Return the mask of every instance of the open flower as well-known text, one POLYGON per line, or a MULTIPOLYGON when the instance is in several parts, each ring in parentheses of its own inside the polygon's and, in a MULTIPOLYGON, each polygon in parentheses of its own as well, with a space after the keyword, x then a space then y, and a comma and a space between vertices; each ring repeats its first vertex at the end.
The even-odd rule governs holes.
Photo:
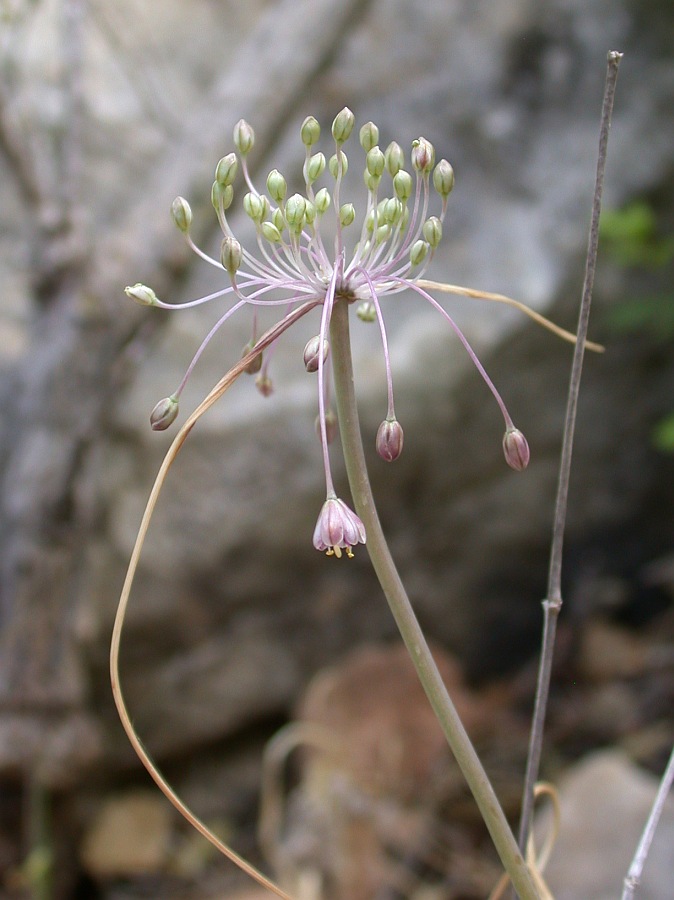
MULTIPOLYGON (((528 461, 523 435, 517 431, 498 392, 462 332, 440 303, 427 292, 434 288, 491 299, 509 299, 422 280, 441 238, 449 197, 454 185, 454 173, 447 159, 436 163, 434 146, 422 136, 412 144, 409 172, 401 146, 392 141, 384 151, 378 145, 379 131, 371 121, 360 129, 360 143, 365 156, 366 204, 360 230, 352 242, 346 236, 356 217, 354 204, 341 202, 342 181, 349 163, 343 148, 354 128, 354 116, 346 107, 336 116, 331 129, 335 153, 328 159, 317 147, 321 130, 316 118, 307 117, 299 130, 305 151, 302 169, 304 191, 288 196, 286 177, 275 168, 267 175, 265 195, 254 186, 246 163, 254 144, 254 131, 243 119, 234 128, 234 151, 218 161, 211 197, 223 235, 219 260, 211 257, 195 245, 190 234, 192 215, 188 202, 179 196, 171 206, 174 222, 196 254, 223 273, 226 284, 210 295, 181 304, 162 303, 151 289, 138 283, 125 292, 138 303, 164 309, 185 309, 208 302, 231 299, 202 342, 177 389, 170 394, 171 406, 153 413, 153 428, 167 428, 177 414, 180 394, 206 346, 233 314, 246 307, 252 309, 252 337, 244 352, 252 352, 258 340, 256 314, 259 307, 279 308, 287 320, 295 321, 319 308, 319 331, 303 351, 307 370, 316 373, 318 392, 318 430, 322 448, 327 495, 314 535, 314 546, 338 556, 366 538, 362 522, 334 493, 328 448, 333 427, 330 418, 330 358, 328 332, 336 304, 355 304, 359 319, 378 324, 387 379, 388 409, 375 444, 380 455, 390 462, 402 452, 402 429, 396 418, 387 338, 381 299, 409 289, 431 304, 453 329, 498 403, 506 425, 505 455, 509 464, 522 469, 528 461), (241 205, 256 229, 257 253, 252 253, 235 238, 226 214, 234 198, 233 183, 241 171, 247 189, 241 205), (335 238, 323 239, 321 221, 332 210, 335 238), (433 189, 439 198, 439 215, 428 215, 433 189), (331 187, 317 187, 326 176, 331 187)), ((269 396, 272 384, 268 370, 277 336, 258 345, 261 353, 246 365, 262 395, 269 396)))
POLYGON ((314 530, 313 541, 314 547, 320 551, 326 551, 328 555, 334 555, 340 559, 343 548, 349 558, 353 556, 352 548, 359 543, 365 543, 366 537, 364 525, 358 516, 340 499, 334 494, 329 494, 321 510, 314 530))

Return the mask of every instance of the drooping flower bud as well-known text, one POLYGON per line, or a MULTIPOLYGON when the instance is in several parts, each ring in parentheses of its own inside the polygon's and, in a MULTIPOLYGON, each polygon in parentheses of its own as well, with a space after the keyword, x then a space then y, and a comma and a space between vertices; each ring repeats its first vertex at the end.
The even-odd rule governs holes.
POLYGON ((367 154, 378 142, 379 134, 379 128, 371 121, 361 127, 359 135, 361 145, 367 154))
POLYGON ((176 197, 172 203, 171 212, 173 220, 180 231, 184 233, 188 232, 192 222, 192 212, 189 203, 183 197, 176 197))
POLYGON ((343 144, 349 137, 354 126, 355 118, 353 113, 348 107, 344 107, 335 118, 332 125, 332 134, 335 141, 338 145, 343 144))
POLYGON ((434 186, 439 195, 445 200, 453 189, 455 180, 454 171, 451 165, 446 159, 442 159, 435 168, 433 175, 433 180, 434 186))
POLYGON ((235 146, 241 155, 244 156, 253 148, 255 138, 254 131, 250 125, 242 118, 234 127, 233 138, 235 146))
POLYGON ((401 170, 404 165, 404 152, 398 143, 394 141, 389 144, 385 152, 385 160, 387 170, 392 178, 401 170))
POLYGON ((273 383, 270 377, 266 373, 262 372, 256 377, 255 385, 260 394, 264 397, 269 397, 273 392, 273 383))
POLYGON ((435 152, 433 145, 422 136, 413 142, 411 156, 412 164, 414 169, 422 173, 429 173, 434 164, 435 152))
POLYGON ((233 199, 233 189, 231 185, 222 186, 218 181, 214 181, 212 186, 211 197, 212 204, 217 213, 221 208, 225 210, 230 207, 233 199))
POLYGON ((402 427, 395 418, 391 419, 386 418, 379 426, 375 444, 378 455, 384 460, 388 462, 392 462, 398 458, 402 452, 404 435, 402 427))
MULTIPOLYGON (((251 375, 256 374, 261 370, 263 359, 263 352, 258 353, 244 369, 244 373, 251 375)), ((252 339, 243 346, 241 354, 242 358, 251 352, 255 343, 256 342, 252 339)))
POLYGON ((157 431, 162 431, 167 429, 175 420, 179 411, 179 403, 178 399, 174 394, 159 401, 154 408, 150 416, 150 422, 152 430, 157 431))
MULTIPOLYGON (((319 367, 320 345, 320 336, 316 335, 309 340, 305 346, 303 354, 303 358, 306 371, 310 373, 316 372, 319 367)), ((329 351, 329 342, 324 338, 322 348, 322 359, 325 364, 329 351)))
POLYGON ((158 299, 154 291, 147 286, 141 283, 125 287, 125 294, 137 303, 146 306, 153 306, 158 304, 158 299))
POLYGON ((300 132, 303 144, 307 147, 311 147, 319 140, 320 134, 320 125, 314 116, 307 116, 302 124, 300 132))
POLYGON ((327 211, 331 203, 331 199, 329 191, 325 188, 321 188, 317 193, 315 197, 315 204, 317 212, 322 215, 327 211))
POLYGON ((233 184, 238 168, 238 159, 233 152, 220 159, 216 167, 215 174, 215 180, 224 187, 233 184))
POLYGON ((287 183, 285 178, 277 169, 273 169, 269 174, 267 178, 267 188, 272 199, 277 203, 282 203, 286 195, 287 189, 287 183))
POLYGON ((503 448, 506 461, 510 467, 518 471, 522 471, 528 466, 530 458, 530 451, 527 440, 521 431, 515 428, 510 428, 506 430, 503 440, 503 448))
POLYGON ((270 241, 272 243, 280 243, 282 239, 281 233, 277 226, 271 222, 265 221, 260 225, 262 233, 266 240, 270 241))
POLYGON ((364 301, 357 307, 356 312, 357 317, 362 321, 366 323, 371 323, 376 321, 377 317, 376 309, 374 305, 371 301, 364 301))
POLYGON ((220 257, 223 267, 229 274, 233 276, 240 266, 242 258, 242 251, 241 244, 233 237, 227 236, 222 240, 220 257))
POLYGON ((427 241, 431 248, 435 249, 439 244, 442 238, 442 225, 439 219, 435 216, 431 216, 424 223, 422 230, 425 240, 427 241))

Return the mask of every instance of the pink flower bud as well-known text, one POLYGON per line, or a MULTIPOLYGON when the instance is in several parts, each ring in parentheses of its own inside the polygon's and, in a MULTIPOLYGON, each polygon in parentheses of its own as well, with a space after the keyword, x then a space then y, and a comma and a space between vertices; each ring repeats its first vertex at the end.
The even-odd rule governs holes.
POLYGON ((404 435, 402 427, 396 419, 386 419, 380 425, 377 433, 375 445, 378 454, 384 461, 391 462, 398 458, 402 452, 404 435))
POLYGON ((269 397, 273 392, 273 383, 270 377, 262 372, 256 376, 255 386, 262 396, 269 397))
POLYGON ((150 416, 150 422, 152 430, 159 431, 166 430, 175 420, 179 411, 179 403, 177 397, 172 395, 159 401, 154 408, 150 416))
MULTIPOLYGON (((304 364, 307 372, 312 373, 316 372, 319 367, 319 360, 320 336, 317 335, 311 338, 305 346, 303 354, 304 364)), ((322 354, 323 362, 325 362, 327 358, 329 350, 329 341, 323 340, 322 354)))
POLYGON ((520 471, 524 470, 528 465, 530 457, 530 450, 526 438, 520 430, 515 428, 510 428, 506 430, 503 440, 503 448, 506 461, 511 468, 520 471))

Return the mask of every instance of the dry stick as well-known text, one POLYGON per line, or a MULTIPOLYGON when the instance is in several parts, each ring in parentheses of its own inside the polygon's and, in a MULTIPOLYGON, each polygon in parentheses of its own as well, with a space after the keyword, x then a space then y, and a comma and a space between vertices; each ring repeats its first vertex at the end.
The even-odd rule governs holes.
POLYGON ((674 780, 674 750, 673 750, 666 768, 647 822, 640 840, 634 857, 624 882, 624 888, 621 900, 633 900, 635 889, 639 884, 645 861, 670 789, 674 780))
POLYGON ((122 631, 131 590, 147 531, 166 476, 193 427, 202 415, 221 397, 264 348, 275 340, 296 321, 316 306, 319 301, 310 301, 297 308, 263 335, 252 350, 227 372, 188 418, 176 436, 165 456, 149 497, 133 549, 114 622, 110 652, 110 672, 113 696, 121 721, 130 742, 141 761, 155 782, 169 800, 191 825, 213 844, 219 851, 260 884, 285 900, 293 899, 223 842, 184 804, 158 770, 133 727, 122 692, 119 673, 119 656, 122 631))
POLYGON ((550 558, 547 598, 543 601, 544 617, 543 639, 523 796, 519 838, 520 848, 526 848, 531 824, 535 784, 537 780, 542 749, 543 733, 550 682, 557 621, 562 604, 561 589, 561 564, 573 441, 578 398, 597 255, 599 218, 608 140, 618 69, 622 54, 612 50, 608 55, 607 70, 600 128, 598 159, 584 281, 577 334, 577 342, 574 350, 567 404, 550 558))

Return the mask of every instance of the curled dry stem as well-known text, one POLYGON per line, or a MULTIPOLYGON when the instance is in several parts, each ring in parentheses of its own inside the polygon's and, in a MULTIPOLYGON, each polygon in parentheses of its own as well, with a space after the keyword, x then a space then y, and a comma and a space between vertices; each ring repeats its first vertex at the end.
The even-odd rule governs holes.
MULTIPOLYGON (((527 306, 523 303, 507 296, 497 293, 487 292, 461 286, 420 279, 415 283, 420 287, 430 290, 436 290, 442 292, 502 303, 514 307, 529 317, 538 324, 569 343, 576 344, 578 338, 574 334, 562 328, 527 306)), ((598 353, 603 353, 605 349, 603 345, 589 341, 585 341, 585 348, 598 353)))
POLYGON ((194 426, 204 413, 222 396, 258 355, 290 326, 315 306, 317 302, 313 301, 299 307, 266 332, 256 344, 254 348, 226 373, 184 423, 168 450, 156 478, 140 524, 119 602, 112 633, 110 653, 110 673, 113 696, 121 722, 129 740, 139 758, 155 782, 167 798, 186 820, 226 857, 261 885, 285 900, 293 900, 289 895, 240 856, 210 830, 185 804, 176 794, 156 766, 135 730, 132 723, 121 688, 119 669, 120 642, 131 590, 147 532, 161 491, 169 470, 194 426))

